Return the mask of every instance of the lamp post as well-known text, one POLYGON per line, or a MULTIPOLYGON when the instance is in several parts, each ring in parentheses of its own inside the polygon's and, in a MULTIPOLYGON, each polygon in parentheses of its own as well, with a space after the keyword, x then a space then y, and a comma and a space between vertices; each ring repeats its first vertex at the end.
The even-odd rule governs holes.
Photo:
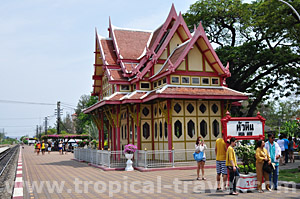
POLYGON ((297 16, 300 22, 300 15, 299 14, 293 6, 287 2, 282 0, 278 0, 281 2, 287 5, 294 11, 297 16))

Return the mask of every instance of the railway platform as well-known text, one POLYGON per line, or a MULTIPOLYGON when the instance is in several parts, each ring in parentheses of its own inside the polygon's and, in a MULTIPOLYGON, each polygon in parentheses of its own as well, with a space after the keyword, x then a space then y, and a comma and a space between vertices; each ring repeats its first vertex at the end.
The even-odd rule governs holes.
POLYGON ((34 153, 34 148, 26 145, 22 151, 23 189, 24 199, 31 199, 82 198, 139 198, 204 198, 262 198, 266 199, 270 198, 287 198, 294 199, 299 198, 300 190, 291 188, 279 187, 277 191, 261 193, 256 192, 250 193, 240 193, 239 196, 229 196, 227 191, 216 192, 216 174, 215 169, 205 169, 206 181, 196 181, 196 170, 173 170, 148 172, 130 171, 111 171, 107 172, 90 166, 86 163, 72 160, 75 156, 71 153, 61 155, 57 152, 46 153, 45 155, 34 153))

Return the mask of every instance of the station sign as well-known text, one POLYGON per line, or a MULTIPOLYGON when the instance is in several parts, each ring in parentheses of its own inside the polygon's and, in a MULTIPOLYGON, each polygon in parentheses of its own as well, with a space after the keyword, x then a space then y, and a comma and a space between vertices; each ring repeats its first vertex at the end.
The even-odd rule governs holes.
POLYGON ((234 137, 240 140, 255 140, 264 139, 264 131, 265 121, 266 119, 261 116, 259 112, 258 111, 257 117, 231 117, 229 113, 230 112, 227 112, 225 117, 221 119, 222 125, 222 129, 225 141, 229 138, 234 137))

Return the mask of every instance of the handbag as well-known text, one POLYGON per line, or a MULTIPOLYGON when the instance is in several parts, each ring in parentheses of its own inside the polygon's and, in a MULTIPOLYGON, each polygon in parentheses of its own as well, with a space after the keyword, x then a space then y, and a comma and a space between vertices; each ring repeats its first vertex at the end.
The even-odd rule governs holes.
MULTIPOLYGON (((272 164, 268 164, 268 161, 264 161, 263 167, 263 171, 268 172, 266 173, 271 173, 274 169, 275 171, 275 168, 273 164, 271 163, 272 164)), ((266 158, 267 155, 263 152, 266 158)))
POLYGON ((194 158, 196 161, 200 161, 203 160, 203 151, 201 151, 198 153, 194 152, 193 154, 194 158))
POLYGON ((268 161, 264 161, 263 167, 263 171, 268 172, 266 173, 271 173, 274 169, 274 167, 272 163, 270 164, 268 164, 268 161))

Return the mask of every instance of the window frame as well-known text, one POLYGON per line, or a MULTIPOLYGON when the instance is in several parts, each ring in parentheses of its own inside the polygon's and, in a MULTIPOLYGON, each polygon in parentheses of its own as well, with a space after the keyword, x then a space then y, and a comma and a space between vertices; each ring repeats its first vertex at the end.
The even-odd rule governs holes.
POLYGON ((191 77, 192 81, 191 80, 192 85, 200 85, 201 81, 200 81, 200 77, 191 77), (198 83, 194 83, 193 81, 194 79, 198 79, 199 81, 198 83))
POLYGON ((180 76, 171 76, 171 84, 180 84, 180 76), (178 82, 173 82, 173 78, 178 78, 178 82))
POLYGON ((181 84, 190 85, 191 83, 191 77, 189 76, 181 76, 181 84), (188 78, 188 83, 183 83, 182 79, 183 81, 183 78, 188 78))

